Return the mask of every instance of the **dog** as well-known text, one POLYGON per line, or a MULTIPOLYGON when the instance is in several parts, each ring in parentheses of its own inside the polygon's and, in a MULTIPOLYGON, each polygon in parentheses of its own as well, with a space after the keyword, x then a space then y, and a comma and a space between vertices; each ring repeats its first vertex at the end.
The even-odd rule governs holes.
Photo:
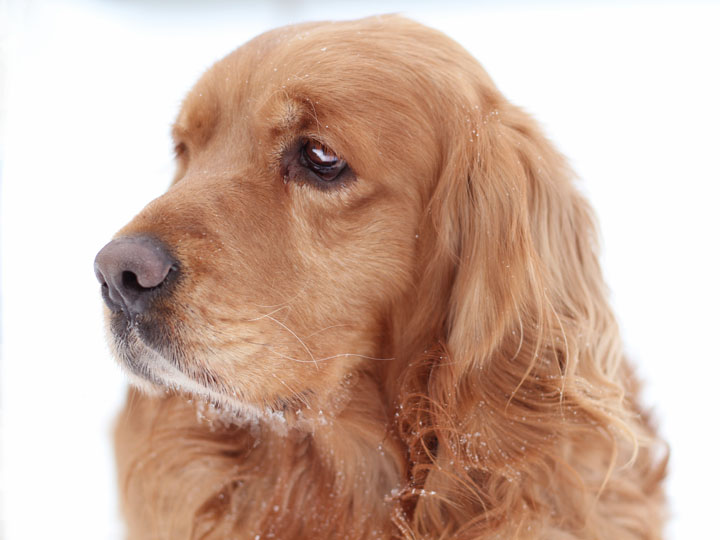
POLYGON ((598 261, 595 219, 565 162, 528 115, 507 101, 473 57, 443 34, 395 15, 352 21, 299 24, 263 33, 208 69, 186 98, 173 129, 178 169, 169 191, 149 204, 98 253, 95 261, 113 353, 133 383, 114 433, 121 504, 130 539, 487 539, 592 539, 661 538, 666 513, 663 486, 668 451, 638 400, 639 384, 625 357, 598 261))

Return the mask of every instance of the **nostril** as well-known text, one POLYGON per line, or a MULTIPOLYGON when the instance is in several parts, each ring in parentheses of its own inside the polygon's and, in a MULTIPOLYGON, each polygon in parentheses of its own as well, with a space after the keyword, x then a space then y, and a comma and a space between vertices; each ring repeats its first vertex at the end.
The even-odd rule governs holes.
POLYGON ((138 292, 142 292, 145 288, 140 285, 137 278, 136 274, 130 271, 123 271, 122 274, 122 284, 124 288, 138 292))

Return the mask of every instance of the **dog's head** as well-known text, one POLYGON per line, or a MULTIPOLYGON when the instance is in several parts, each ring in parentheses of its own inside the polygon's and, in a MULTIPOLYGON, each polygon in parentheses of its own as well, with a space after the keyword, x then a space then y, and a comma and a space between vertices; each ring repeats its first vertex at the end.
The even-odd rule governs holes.
MULTIPOLYGON (((590 243, 576 237, 593 233, 590 218, 569 183, 561 162, 526 116, 505 101, 479 65, 463 49, 440 33, 394 16, 339 23, 316 23, 278 29, 256 38, 211 67, 187 97, 174 127, 178 171, 170 189, 136 216, 96 257, 96 270, 107 306, 109 325, 116 354, 135 382, 147 388, 173 387, 217 401, 226 407, 276 412, 297 409, 310 402, 322 403, 338 392, 361 364, 407 364, 411 356, 439 344, 456 358, 455 378, 501 349, 515 356, 538 345, 538 326, 545 322, 538 306, 567 287, 585 264, 595 271, 590 243), (522 318, 537 315, 522 339, 522 318)), ((528 364, 516 363, 520 375, 528 364)))

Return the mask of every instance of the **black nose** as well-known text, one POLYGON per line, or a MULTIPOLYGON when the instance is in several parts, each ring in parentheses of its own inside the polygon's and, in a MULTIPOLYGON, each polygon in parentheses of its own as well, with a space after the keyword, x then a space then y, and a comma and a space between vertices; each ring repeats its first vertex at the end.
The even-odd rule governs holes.
POLYGON ((173 273, 177 272, 178 264, 160 242, 152 238, 144 236, 120 238, 113 240, 101 249, 95 259, 94 265, 96 277, 101 284, 103 299, 112 311, 124 311, 127 315, 137 315, 146 311, 152 299, 164 289, 173 273))

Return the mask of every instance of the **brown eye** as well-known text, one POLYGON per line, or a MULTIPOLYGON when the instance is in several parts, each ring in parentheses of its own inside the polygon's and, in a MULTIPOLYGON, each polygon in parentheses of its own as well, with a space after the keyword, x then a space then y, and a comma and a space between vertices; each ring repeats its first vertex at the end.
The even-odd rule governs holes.
POLYGON ((314 140, 308 140, 303 146, 301 154, 301 160, 304 166, 309 169, 325 182, 330 182, 339 176, 346 166, 346 162, 342 159, 333 151, 318 141, 314 140))
POLYGON ((339 160, 338 156, 324 145, 319 142, 314 140, 310 140, 305 144, 304 149, 309 160, 314 164, 320 166, 332 166, 339 160))

